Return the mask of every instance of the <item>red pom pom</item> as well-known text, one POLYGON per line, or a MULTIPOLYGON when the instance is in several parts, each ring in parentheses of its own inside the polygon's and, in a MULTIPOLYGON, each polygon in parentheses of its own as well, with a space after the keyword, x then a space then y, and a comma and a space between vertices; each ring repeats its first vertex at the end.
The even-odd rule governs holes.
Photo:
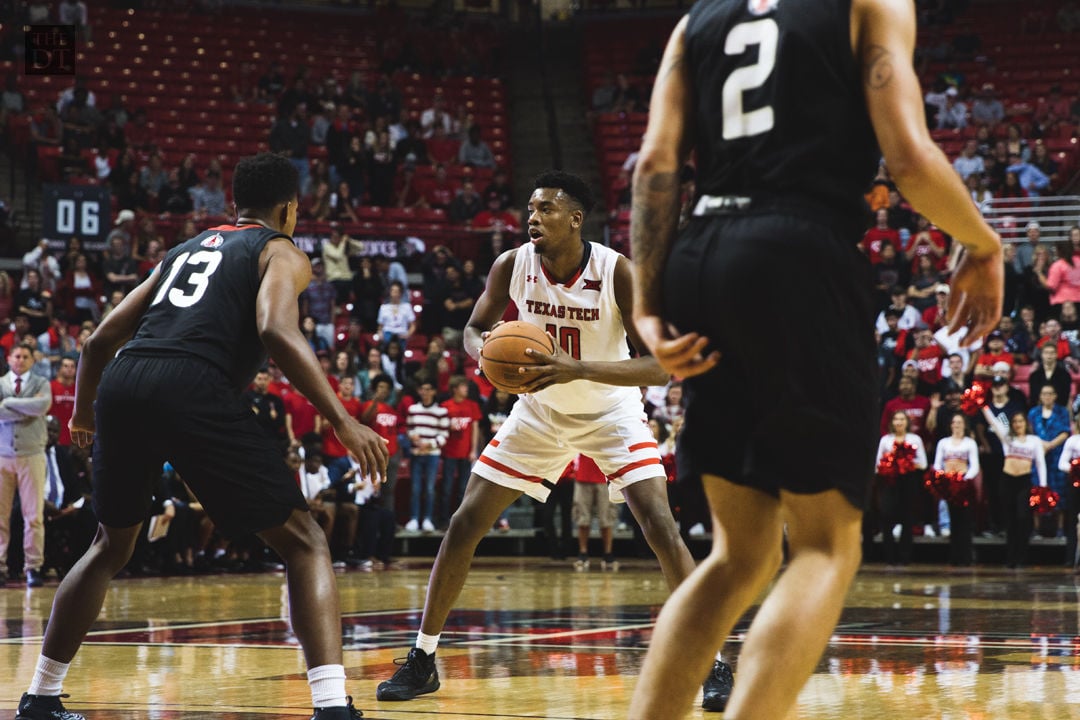
POLYGON ((972 416, 977 415, 987 403, 986 390, 984 385, 976 384, 964 390, 961 401, 961 410, 965 415, 972 416))
POLYGON ((974 489, 972 483, 964 478, 964 472, 954 472, 928 471, 924 483, 928 490, 935 499, 944 500, 948 503, 960 507, 968 507, 974 501, 974 489))
POLYGON ((916 471, 915 462, 916 450, 914 446, 908 443, 898 444, 894 448, 897 473, 901 475, 907 474, 916 471))
POLYGON ((1060 501, 1060 497, 1058 493, 1047 487, 1036 486, 1031 489, 1029 497, 1029 506, 1041 514, 1046 514, 1052 512, 1058 505, 1060 501))
POLYGON ((895 480, 897 474, 896 457, 894 452, 885 452, 882 455, 876 470, 878 475, 884 479, 891 485, 895 480))

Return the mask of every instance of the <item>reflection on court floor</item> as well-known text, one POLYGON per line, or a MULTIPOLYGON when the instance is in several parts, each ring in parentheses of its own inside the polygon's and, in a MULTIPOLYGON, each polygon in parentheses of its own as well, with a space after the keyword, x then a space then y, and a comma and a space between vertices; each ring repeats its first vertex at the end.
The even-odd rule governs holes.
MULTIPOLYGON (((390 675, 416 636, 429 565, 419 560, 391 572, 339 574, 349 690, 368 719, 549 718, 553 720, 597 720, 623 717, 666 590, 655 563, 630 561, 618 573, 576 573, 562 564, 532 559, 479 559, 443 635, 438 656, 443 689, 407 703, 376 703, 373 686, 390 675)), ((904 718, 1080 718, 1080 583, 1068 570, 955 570, 935 565, 903 571, 868 566, 860 573, 834 637, 799 702, 796 718, 881 718, 885 712, 904 718)), ((110 593, 102 616, 77 659, 65 687, 69 706, 93 719, 230 720, 311 717, 303 659, 290 627, 282 574, 117 581, 110 593)), ((54 587, 41 590, 4 589, 0 598, 0 708, 12 708, 31 676, 54 587)), ((753 613, 739 622, 726 647, 736 666, 739 643, 753 613)), ((697 710, 690 717, 720 717, 697 710)))

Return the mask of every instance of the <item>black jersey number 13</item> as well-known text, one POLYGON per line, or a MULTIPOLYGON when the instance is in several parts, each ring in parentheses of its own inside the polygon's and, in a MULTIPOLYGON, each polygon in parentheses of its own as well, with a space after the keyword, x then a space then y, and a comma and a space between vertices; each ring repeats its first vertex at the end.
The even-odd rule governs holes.
POLYGON ((182 253, 175 260, 168 275, 162 283, 151 304, 156 305, 167 297, 170 303, 177 307, 184 308, 192 306, 202 298, 208 287, 210 278, 216 271, 220 265, 222 257, 220 252, 203 250, 193 253, 182 253), (202 269, 187 273, 182 284, 177 282, 182 270, 191 269, 201 265, 202 269))

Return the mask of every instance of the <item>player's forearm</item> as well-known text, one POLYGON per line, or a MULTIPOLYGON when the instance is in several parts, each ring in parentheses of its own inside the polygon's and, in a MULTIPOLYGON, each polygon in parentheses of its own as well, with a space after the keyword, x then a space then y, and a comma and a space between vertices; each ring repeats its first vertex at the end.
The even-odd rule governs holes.
POLYGON ((1001 249, 1000 239, 985 222, 966 189, 939 148, 928 137, 923 146, 912 150, 908 157, 898 162, 885 158, 897 186, 914 208, 943 230, 951 235, 975 256, 984 256, 1001 249))
POLYGON ((349 416, 342 404, 335 395, 307 341, 299 331, 283 330, 272 328, 261 332, 261 338, 268 352, 295 388, 312 403, 319 413, 335 428, 345 421, 349 416))
POLYGON ((582 379, 613 386, 659 386, 666 385, 670 378, 661 368, 658 362, 651 355, 627 360, 608 362, 581 362, 582 379))
POLYGON ((678 224, 680 187, 677 163, 653 162, 642 155, 634 174, 630 235, 634 280, 634 312, 636 316, 661 314, 662 306, 662 276, 678 224))
POLYGON ((467 325, 464 330, 463 343, 464 348, 469 355, 475 360, 479 360, 481 349, 483 345, 483 340, 481 336, 481 330, 475 326, 467 325))

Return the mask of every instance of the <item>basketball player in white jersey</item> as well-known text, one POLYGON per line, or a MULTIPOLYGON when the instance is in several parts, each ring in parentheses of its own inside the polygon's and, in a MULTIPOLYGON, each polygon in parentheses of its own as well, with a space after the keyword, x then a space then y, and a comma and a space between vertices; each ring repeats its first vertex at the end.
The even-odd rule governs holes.
MULTIPOLYGON (((673 590, 696 566, 680 536, 668 505, 664 467, 643 409, 639 387, 667 384, 669 378, 651 356, 631 357, 627 341, 642 347, 631 320, 632 282, 629 260, 609 248, 581 240, 581 227, 593 201, 587 184, 571 174, 552 171, 538 177, 528 207, 529 244, 502 254, 492 266, 486 286, 465 329, 465 349, 477 360, 487 332, 499 321, 511 299, 519 310, 519 319, 545 329, 555 339, 557 350, 541 364, 522 369, 527 378, 518 403, 475 464, 461 504, 452 519, 433 566, 417 643, 393 678, 378 685, 379 700, 407 700, 439 689, 434 655, 443 626, 463 587, 477 545, 502 512, 524 493, 544 503, 559 473, 580 453, 592 458, 608 478, 612 501, 627 502, 656 555, 669 586, 673 590)), ((717 658, 704 690, 720 710, 730 692, 731 670, 717 658)))

